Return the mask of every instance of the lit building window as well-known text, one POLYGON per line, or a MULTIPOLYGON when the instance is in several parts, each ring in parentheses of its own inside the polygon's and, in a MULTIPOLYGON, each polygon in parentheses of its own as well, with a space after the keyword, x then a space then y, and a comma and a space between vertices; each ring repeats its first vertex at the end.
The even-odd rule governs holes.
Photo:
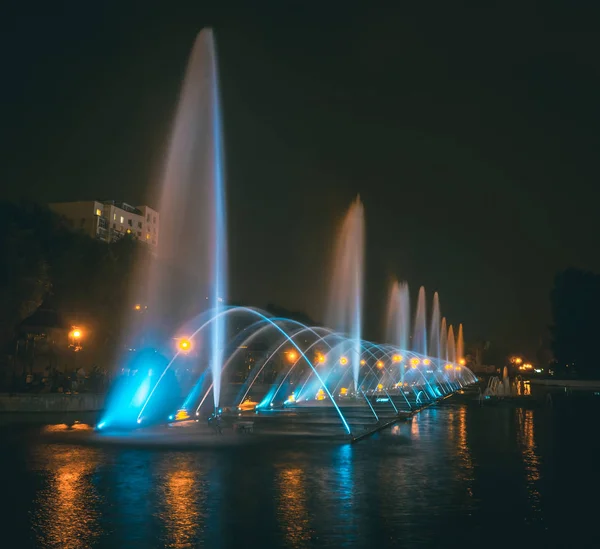
POLYGON ((114 213, 113 216, 113 220, 116 221, 116 213, 114 213))
POLYGON ((148 232, 146 235, 146 239, 149 240, 150 239, 150 235, 148 232))
POLYGON ((124 222, 124 217, 122 216, 120 216, 120 223, 123 224, 124 222))
POLYGON ((101 216, 102 214, 102 213, 101 209, 97 208, 99 209, 96 209, 96 214, 97 216, 101 216))

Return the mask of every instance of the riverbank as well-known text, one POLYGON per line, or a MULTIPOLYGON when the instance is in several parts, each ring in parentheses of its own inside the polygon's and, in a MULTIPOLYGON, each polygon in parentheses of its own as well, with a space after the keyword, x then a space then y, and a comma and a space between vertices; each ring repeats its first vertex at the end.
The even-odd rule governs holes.
POLYGON ((11 413, 60 413, 71 412, 75 413, 86 412, 99 412, 104 408, 105 394, 87 393, 72 394, 56 393, 35 394, 21 393, 10 394, 5 393, 0 395, 0 414, 11 413))

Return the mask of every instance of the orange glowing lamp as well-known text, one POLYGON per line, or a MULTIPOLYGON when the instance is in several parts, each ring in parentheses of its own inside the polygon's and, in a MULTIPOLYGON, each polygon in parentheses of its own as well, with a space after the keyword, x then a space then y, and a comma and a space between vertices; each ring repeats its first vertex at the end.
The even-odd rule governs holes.
POLYGON ((397 363, 402 361, 403 359, 403 357, 402 356, 398 354, 394 354, 392 357, 393 362, 397 363))
POLYGON ((339 361, 342 366, 346 366, 348 363, 348 358, 344 356, 342 356, 341 358, 340 356, 340 361, 339 361))
POLYGON ((296 361, 298 357, 298 353, 294 350, 291 350, 287 352, 288 361, 289 360, 290 362, 294 362, 296 361))
POLYGON ((377 368, 381 369, 385 366, 384 365, 383 361, 379 360, 376 363, 377 368))
POLYGON ((179 341, 178 346, 180 351, 184 352, 188 352, 192 349, 192 344, 190 340, 186 338, 183 338, 179 341))

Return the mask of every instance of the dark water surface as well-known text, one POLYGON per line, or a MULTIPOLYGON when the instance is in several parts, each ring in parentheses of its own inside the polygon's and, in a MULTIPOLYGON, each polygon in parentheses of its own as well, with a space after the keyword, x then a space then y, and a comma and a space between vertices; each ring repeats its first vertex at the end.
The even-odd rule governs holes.
POLYGON ((341 547, 600 547, 599 489, 597 423, 577 413, 465 405, 453 402, 424 411, 410 422, 352 446, 311 441, 272 440, 256 445, 190 451, 138 449, 55 443, 39 436, 39 429, 1 428, 0 477, 1 483, 0 548, 85 548, 208 547, 212 548, 341 547))

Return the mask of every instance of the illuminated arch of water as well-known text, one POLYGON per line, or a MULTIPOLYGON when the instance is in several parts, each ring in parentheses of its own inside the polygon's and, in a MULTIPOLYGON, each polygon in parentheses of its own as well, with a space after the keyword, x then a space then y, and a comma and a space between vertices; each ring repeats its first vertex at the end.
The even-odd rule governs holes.
POLYGON ((353 337, 318 326, 309 326, 290 319, 273 317, 255 308, 222 306, 218 309, 204 313, 184 326, 176 336, 180 344, 169 360, 165 360, 162 370, 133 375, 135 388, 120 401, 113 399, 99 425, 103 428, 111 426, 137 427, 157 420, 151 413, 164 398, 165 391, 174 391, 172 408, 161 420, 166 422, 180 416, 184 418, 199 416, 213 388, 212 368, 208 354, 203 352, 213 324, 227 317, 229 326, 237 319, 243 324, 227 338, 219 352, 222 357, 219 378, 236 389, 230 397, 221 394, 222 408, 242 409, 251 394, 260 394, 260 402, 254 403, 255 413, 266 413, 273 409, 329 408, 336 413, 345 432, 351 433, 351 426, 347 418, 348 410, 363 405, 378 421, 382 402, 395 413, 420 407, 427 401, 432 402, 476 381, 472 372, 462 364, 447 361, 445 357, 430 356, 392 345, 361 340, 358 347, 353 337), (166 378, 179 380, 192 371, 192 384, 180 384, 173 390, 166 378), (259 349, 262 357, 246 368, 244 354, 254 352, 259 349), (246 378, 240 383, 234 379, 233 372, 246 371, 246 378), (354 385, 354 368, 359 370, 358 385, 354 385), (263 380, 265 372, 270 372, 272 378, 267 383, 263 380), (130 421, 135 415, 135 425, 130 421))

